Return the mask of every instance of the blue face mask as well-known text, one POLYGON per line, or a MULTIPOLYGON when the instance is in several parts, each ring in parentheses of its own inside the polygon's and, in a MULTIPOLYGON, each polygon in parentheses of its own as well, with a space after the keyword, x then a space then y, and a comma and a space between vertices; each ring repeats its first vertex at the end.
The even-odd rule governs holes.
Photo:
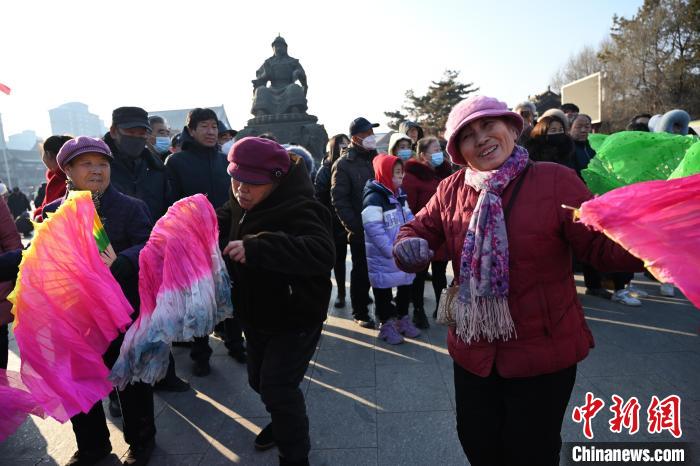
POLYGON ((436 152, 431 155, 431 163, 433 167, 436 167, 441 165, 444 161, 444 156, 443 152, 436 152))
POLYGON ((397 151, 398 156, 401 160, 406 161, 412 157, 413 153, 414 152, 410 149, 402 149, 397 151))
POLYGON ((156 141, 154 145, 154 148, 160 153, 164 153, 168 151, 170 146, 170 138, 168 137, 156 137, 156 141))

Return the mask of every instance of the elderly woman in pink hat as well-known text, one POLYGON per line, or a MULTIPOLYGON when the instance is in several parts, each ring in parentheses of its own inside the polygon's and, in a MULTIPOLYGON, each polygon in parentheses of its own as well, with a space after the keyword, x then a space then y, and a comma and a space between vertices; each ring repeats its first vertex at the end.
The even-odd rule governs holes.
POLYGON ((577 363, 586 357, 594 341, 586 323, 573 278, 571 253, 601 270, 643 271, 643 264, 609 239, 573 221, 571 211, 561 208, 562 204, 576 206, 593 197, 573 170, 553 163, 530 161, 526 150, 515 143, 523 127, 523 119, 496 99, 478 95, 462 101, 451 111, 446 126, 447 152, 462 169, 441 182, 435 195, 413 221, 403 226, 394 245, 395 261, 405 272, 421 271, 428 265, 435 249, 445 243, 455 271, 456 296, 452 308, 456 324, 448 329, 448 350, 453 359, 458 435, 471 465, 558 465, 561 442, 560 432, 564 414, 575 382, 577 363))

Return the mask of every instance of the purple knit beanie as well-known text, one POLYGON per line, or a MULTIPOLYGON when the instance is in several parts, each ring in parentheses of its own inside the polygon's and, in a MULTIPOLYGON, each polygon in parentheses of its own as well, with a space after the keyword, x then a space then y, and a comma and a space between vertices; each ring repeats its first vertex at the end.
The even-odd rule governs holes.
POLYGON ((113 156, 109 148, 106 143, 99 139, 84 136, 80 136, 66 142, 59 151, 56 157, 56 161, 62 171, 64 171, 64 167, 74 159, 80 155, 86 153, 97 153, 105 156, 111 161, 113 160, 113 156))

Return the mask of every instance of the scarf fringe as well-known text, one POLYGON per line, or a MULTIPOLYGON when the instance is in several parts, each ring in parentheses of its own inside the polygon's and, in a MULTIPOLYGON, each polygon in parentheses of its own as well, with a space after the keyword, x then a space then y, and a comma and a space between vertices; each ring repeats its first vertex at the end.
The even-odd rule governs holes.
POLYGON ((469 300, 466 304, 458 300, 456 319, 456 335, 467 344, 480 341, 483 337, 490 343, 496 339, 507 341, 511 338, 517 338, 514 322, 510 313, 507 296, 498 297, 494 296, 477 296, 473 281, 469 300))

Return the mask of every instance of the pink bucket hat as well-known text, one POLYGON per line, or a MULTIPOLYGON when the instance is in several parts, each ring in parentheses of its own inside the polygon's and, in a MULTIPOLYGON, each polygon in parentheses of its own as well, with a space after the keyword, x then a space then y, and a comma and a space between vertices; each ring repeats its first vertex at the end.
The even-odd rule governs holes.
POLYGON ((447 146, 447 151, 452 158, 453 162, 460 165, 466 165, 467 163, 460 154, 456 140, 460 130, 471 122, 484 117, 502 117, 507 118, 516 129, 519 136, 522 131, 524 124, 522 117, 518 114, 509 110, 506 104, 494 98, 485 96, 472 96, 458 103, 451 111, 447 119, 445 136, 448 141, 447 146))
POLYGON ((56 161, 62 171, 67 164, 80 155, 86 153, 95 153, 103 155, 111 161, 113 160, 113 156, 107 144, 99 139, 84 136, 80 136, 66 142, 59 151, 56 157, 56 161))

